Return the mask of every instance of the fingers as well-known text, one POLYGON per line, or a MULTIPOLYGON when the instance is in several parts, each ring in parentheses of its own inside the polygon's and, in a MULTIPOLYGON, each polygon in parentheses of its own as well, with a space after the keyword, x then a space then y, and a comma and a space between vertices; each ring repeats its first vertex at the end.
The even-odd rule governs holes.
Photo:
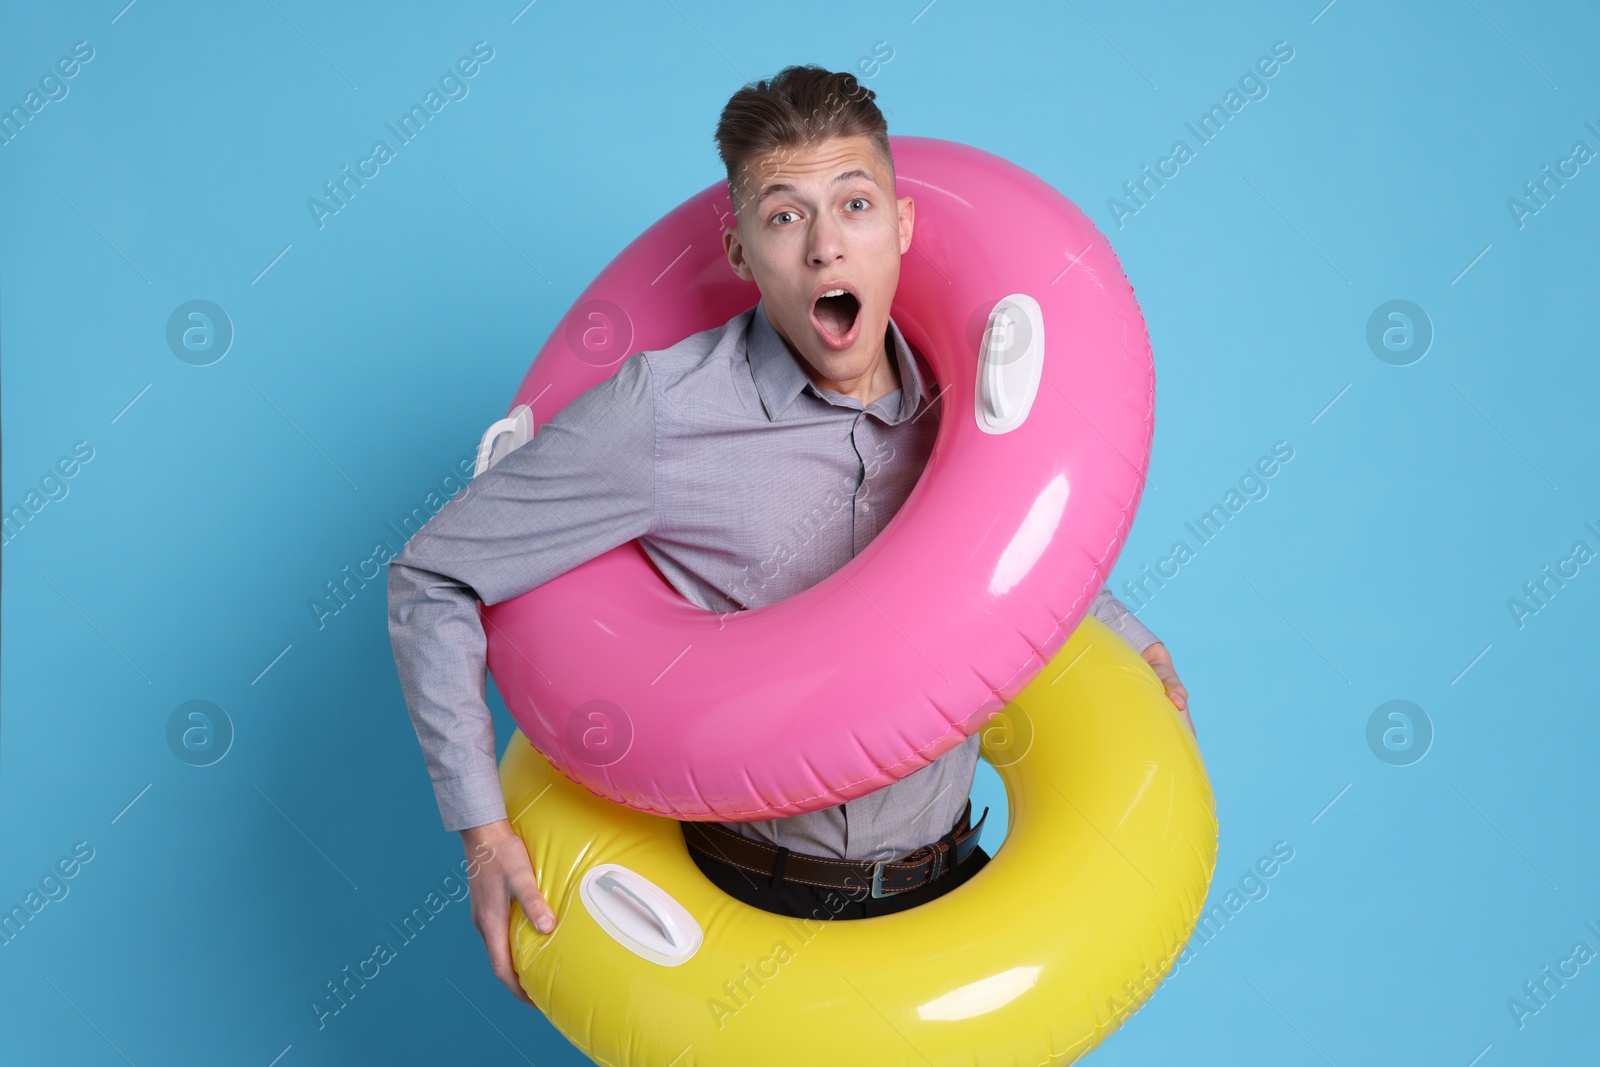
POLYGON ((1169 698, 1183 716, 1191 731, 1197 737, 1187 706, 1187 690, 1170 669, 1158 670, 1158 674, 1169 698))
POLYGON ((529 922, 539 933, 550 934, 555 930, 556 920, 554 912, 539 891, 530 858, 520 837, 513 836, 498 850, 496 858, 502 878, 506 896, 516 898, 529 922))
MULTIPOLYGON (((555 931, 555 914, 538 889, 534 873, 524 849, 507 850, 504 876, 508 897, 514 896, 529 922, 542 933, 549 934, 555 931)), ((499 920, 501 951, 505 956, 509 978, 501 976, 513 993, 530 1006, 535 1006, 522 987, 511 965, 511 925, 509 921, 509 902, 499 920)), ((499 967, 496 963, 496 975, 500 976, 499 967)))
POLYGON ((1187 692, 1173 668, 1170 654, 1161 642, 1155 642, 1146 648, 1142 654, 1162 684, 1165 691, 1175 706, 1188 718, 1187 709, 1187 692))
POLYGON ((491 905, 484 906, 481 912, 474 915, 474 921, 483 940, 490 959, 493 973, 515 997, 530 1006, 535 1006, 521 985, 517 974, 512 964, 512 950, 509 928, 509 908, 503 901, 498 907, 491 905))
POLYGON ((517 999, 531 1006, 536 1006, 521 985, 513 959, 510 899, 515 896, 529 921, 542 933, 552 933, 555 927, 554 913, 540 893, 526 847, 507 821, 503 821, 463 832, 463 839, 474 858, 475 871, 469 871, 469 888, 473 903, 473 922, 483 940, 495 975, 517 999))
POLYGON ((1179 710, 1186 710, 1187 704, 1187 690, 1172 670, 1157 667, 1156 672, 1158 679, 1162 684, 1165 692, 1179 710))

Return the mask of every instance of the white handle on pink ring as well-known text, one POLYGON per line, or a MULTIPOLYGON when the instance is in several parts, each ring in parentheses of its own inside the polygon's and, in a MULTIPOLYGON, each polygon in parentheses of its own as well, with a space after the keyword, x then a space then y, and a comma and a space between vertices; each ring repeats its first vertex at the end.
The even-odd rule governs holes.
POLYGON ((509 416, 493 423, 481 437, 474 469, 474 477, 478 476, 507 454, 523 445, 534 436, 535 430, 531 408, 524 403, 516 407, 509 416), (502 436, 509 437, 506 447, 496 448, 502 436))
POLYGON ((1037 300, 1025 293, 1014 293, 1000 300, 990 312, 979 364, 979 376, 976 389, 979 400, 975 412, 980 429, 992 434, 1005 433, 1017 428, 1028 417, 1043 375, 1045 348, 1043 312, 1037 300))

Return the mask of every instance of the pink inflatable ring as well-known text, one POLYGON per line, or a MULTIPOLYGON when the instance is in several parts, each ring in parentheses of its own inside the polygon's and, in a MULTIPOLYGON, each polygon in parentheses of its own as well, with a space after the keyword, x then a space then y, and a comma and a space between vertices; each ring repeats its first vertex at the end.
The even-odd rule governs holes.
MULTIPOLYGON (((483 608, 488 666, 518 726, 554 766, 596 794, 626 806, 683 820, 742 821, 792 816, 845 802, 905 777, 965 740, 1015 697, 1066 641, 1101 588, 1126 538, 1142 491, 1153 430, 1154 375, 1147 330, 1130 286, 1107 240, 1073 203, 1044 181, 1004 159, 961 144, 926 138, 893 137, 899 194, 916 197, 916 227, 891 313, 909 342, 926 358, 943 393, 943 413, 928 464, 900 511, 863 552, 818 584, 769 606, 723 615, 701 610, 670 587, 636 541, 620 546, 518 597, 483 608)), ((634 352, 659 350, 753 306, 761 294, 732 274, 719 237, 733 217, 724 181, 685 201, 636 239, 602 271, 552 332, 516 393, 511 415, 486 433, 479 465, 511 447, 634 352)))

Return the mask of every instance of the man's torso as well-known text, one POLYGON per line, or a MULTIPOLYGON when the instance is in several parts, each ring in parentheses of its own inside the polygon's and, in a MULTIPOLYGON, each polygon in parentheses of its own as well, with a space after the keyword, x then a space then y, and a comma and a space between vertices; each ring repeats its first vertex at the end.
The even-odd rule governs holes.
MULTIPOLYGON (((761 607, 801 592, 843 566, 875 538, 906 500, 926 464, 938 427, 937 384, 918 357, 892 327, 889 355, 901 368, 901 387, 866 406, 836 394, 818 395, 757 306, 727 324, 648 355, 656 396, 656 520, 640 544, 676 590, 703 609, 725 611, 761 607), (913 410, 900 407, 907 392, 921 399, 913 410)), ((725 824, 741 833, 801 852, 854 859, 892 859, 933 841, 949 830, 966 805, 977 757, 976 735, 903 780, 850 802, 788 819, 725 824)))

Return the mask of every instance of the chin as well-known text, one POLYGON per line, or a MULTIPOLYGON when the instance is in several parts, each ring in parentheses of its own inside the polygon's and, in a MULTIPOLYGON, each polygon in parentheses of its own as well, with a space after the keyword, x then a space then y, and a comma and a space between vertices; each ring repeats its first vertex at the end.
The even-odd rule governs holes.
MULTIPOLYGON (((869 371, 873 365, 875 354, 872 338, 875 334, 863 327, 861 334, 848 349, 838 350, 831 348, 822 337, 814 337, 813 361, 831 380, 849 380, 869 371)), ((876 337, 885 337, 883 331, 876 331, 876 337)))

